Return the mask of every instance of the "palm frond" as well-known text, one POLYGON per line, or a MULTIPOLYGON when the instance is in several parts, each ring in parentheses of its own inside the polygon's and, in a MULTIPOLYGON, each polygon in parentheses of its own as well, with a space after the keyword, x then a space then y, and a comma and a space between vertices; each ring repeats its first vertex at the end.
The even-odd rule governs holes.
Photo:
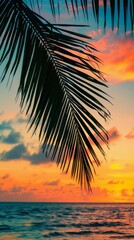
POLYGON ((2 13, 1 11, 2 21, 1 20, 2 38, 1 44, 2 48, 2 55, 1 60, 5 65, 1 80, 2 82, 7 75, 14 77, 18 69, 21 69, 20 80, 18 92, 21 96, 20 107, 26 109, 26 112, 29 116, 29 129, 34 128, 34 132, 39 128, 39 138, 43 146, 43 150, 51 159, 56 161, 60 165, 61 169, 67 172, 70 169, 72 177, 76 179, 80 185, 89 189, 94 169, 94 164, 99 165, 100 161, 94 149, 94 146, 98 148, 104 157, 105 155, 104 151, 99 141, 100 140, 107 144, 107 132, 97 119, 94 117, 92 112, 96 112, 104 119, 110 118, 110 114, 100 100, 108 101, 108 95, 101 89, 107 86, 102 74, 97 67, 99 59, 93 55, 94 47, 88 43, 89 37, 80 34, 67 29, 62 29, 63 25, 59 26, 50 23, 28 8, 28 7, 23 1, 11 0, 3 0, 1 4, 2 13))
MULTIPOLYGON (((106 28, 107 22, 110 23, 110 17, 111 17, 111 25, 112 29, 114 29, 114 27, 118 27, 122 26, 123 20, 124 18, 124 31, 126 32, 127 27, 128 19, 130 19, 131 31, 131 33, 133 33, 134 23, 134 1, 132 0, 74 0, 66 0, 62 0, 62 4, 64 2, 67 9, 68 13, 70 12, 70 7, 72 8, 73 14, 75 18, 80 15, 79 14, 79 9, 83 9, 82 10, 85 17, 90 20, 89 8, 90 9, 92 9, 94 17, 94 18, 98 24, 103 22, 104 26, 104 30, 106 28), (103 9, 104 14, 104 18, 99 18, 99 15, 100 9, 103 9), (110 12, 109 11, 108 13, 108 8, 110 8, 110 12), (120 16, 122 16, 122 19, 120 19, 120 16), (109 15, 111 11, 111 16, 109 15)), ((49 1, 53 16, 54 16, 54 18, 57 13, 56 9, 58 9, 59 4, 59 0, 51 0, 49 1)), ((45 2, 45 0, 31 0, 31 5, 32 7, 35 3, 39 6, 39 2, 45 2)))

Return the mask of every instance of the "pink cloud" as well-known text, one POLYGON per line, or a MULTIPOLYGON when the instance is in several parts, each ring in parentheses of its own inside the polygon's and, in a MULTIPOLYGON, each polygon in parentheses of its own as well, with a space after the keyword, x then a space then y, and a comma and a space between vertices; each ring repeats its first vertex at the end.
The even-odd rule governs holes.
POLYGON ((117 128, 115 127, 111 128, 108 132, 109 136, 109 141, 112 142, 120 138, 121 135, 120 134, 117 128))
MULTIPOLYGON (((121 135, 120 133, 116 127, 111 128, 109 131, 108 129, 109 143, 110 143, 115 141, 119 139, 120 139, 121 135)), ((96 135, 95 136, 95 137, 97 140, 101 145, 105 143, 96 135)), ((106 136, 103 136, 105 135, 101 132, 102 135, 107 141, 106 136)))
POLYGON ((132 193, 129 193, 127 189, 122 189, 121 194, 123 197, 127 197, 132 198, 133 197, 134 199, 134 187, 132 190, 132 193))
POLYGON ((16 201, 33 201, 35 196, 33 192, 28 190, 22 191, 20 190, 25 190, 21 188, 23 187, 14 187, 11 189, 4 189, 0 188, 0 201, 4 201, 2 202, 9 201, 13 202, 16 201))
POLYGON ((104 196, 108 196, 109 194, 109 193, 108 189, 104 188, 105 189, 101 189, 100 187, 95 187, 92 189, 93 195, 98 196, 102 196, 100 197, 104 196))
MULTIPOLYGON (((118 37, 117 32, 117 27, 113 32, 109 30, 110 31, 107 31, 105 35, 95 42, 93 42, 94 46, 100 51, 97 55, 103 61, 104 65, 102 67, 101 65, 101 70, 106 74, 106 78, 111 81, 108 82, 111 83, 127 81, 134 81, 134 56, 133 39, 128 37, 118 37)), ((90 31, 89 34, 90 36, 90 31)))
POLYGON ((91 30, 88 35, 90 37, 94 38, 100 36, 102 33, 102 29, 100 28, 96 30, 91 30))
MULTIPOLYGON (((79 4, 78 9, 74 4, 73 8, 71 3, 69 4, 68 5, 70 13, 71 11, 72 13, 74 8, 74 11, 77 11, 77 8, 78 10, 81 9, 82 11, 83 8, 81 4, 80 6, 79 4)), ((89 3, 87 4, 87 8, 92 7, 92 5, 93 4, 89 3)))
POLYGON ((122 189, 121 194, 123 197, 128 197, 129 196, 128 193, 127 189, 122 189))
MULTIPOLYGON (((92 12, 93 7, 92 2, 91 4, 91 0, 88 4, 87 2, 87 9, 90 9, 92 12)), ((102 6, 103 8, 104 4, 103 0, 99 0, 99 6, 102 6)), ((68 4, 69 10, 72 12, 73 11, 72 4, 68 4)), ((80 9, 83 9, 82 5, 79 5, 78 7, 78 11, 80 9)), ((74 8, 75 12, 77 9, 74 3, 74 8)), ((111 4, 109 3, 111 2, 107 1, 107 6, 111 4)))
POLYGON ((133 139, 134 137, 134 127, 125 137, 129 139, 133 139))

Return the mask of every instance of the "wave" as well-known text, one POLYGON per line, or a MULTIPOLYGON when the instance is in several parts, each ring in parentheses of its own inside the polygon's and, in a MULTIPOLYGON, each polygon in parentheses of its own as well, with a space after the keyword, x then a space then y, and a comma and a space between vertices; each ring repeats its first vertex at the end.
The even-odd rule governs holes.
POLYGON ((134 239, 134 205, 118 205, 118 209, 114 203, 111 208, 107 205, 97 205, 75 204, 60 204, 30 203, 23 203, 15 204, 7 203, 1 204, 0 202, 0 239, 10 239, 9 236, 11 235, 16 237, 11 239, 42 239, 46 238, 50 240, 57 239, 64 239, 68 240, 73 239, 77 240, 82 239, 95 239, 99 240, 106 239, 108 240, 113 239, 134 239))
POLYGON ((10 226, 6 225, 2 224, 4 225, 0 225, 0 231, 10 231, 11 230, 10 226))

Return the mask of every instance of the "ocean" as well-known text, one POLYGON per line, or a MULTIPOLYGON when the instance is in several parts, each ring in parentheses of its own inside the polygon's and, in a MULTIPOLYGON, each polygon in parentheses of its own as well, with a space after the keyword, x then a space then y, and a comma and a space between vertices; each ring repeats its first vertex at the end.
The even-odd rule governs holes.
POLYGON ((26 239, 31 240, 35 239, 60 240, 88 240, 86 239, 93 240, 130 239, 134 239, 134 204, 124 203, 120 204, 110 203, 105 204, 99 203, 95 204, 91 203, 28 203, 4 203, 0 202, 0 240, 5 240, 26 239))

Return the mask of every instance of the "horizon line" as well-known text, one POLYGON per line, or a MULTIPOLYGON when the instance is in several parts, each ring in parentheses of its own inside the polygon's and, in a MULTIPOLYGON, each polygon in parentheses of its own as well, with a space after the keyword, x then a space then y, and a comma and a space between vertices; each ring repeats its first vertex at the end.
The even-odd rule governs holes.
POLYGON ((0 203, 48 203, 52 204, 50 203, 55 204, 53 203, 60 204, 134 204, 134 202, 70 202, 72 201, 68 202, 53 201, 0 201, 0 203))

